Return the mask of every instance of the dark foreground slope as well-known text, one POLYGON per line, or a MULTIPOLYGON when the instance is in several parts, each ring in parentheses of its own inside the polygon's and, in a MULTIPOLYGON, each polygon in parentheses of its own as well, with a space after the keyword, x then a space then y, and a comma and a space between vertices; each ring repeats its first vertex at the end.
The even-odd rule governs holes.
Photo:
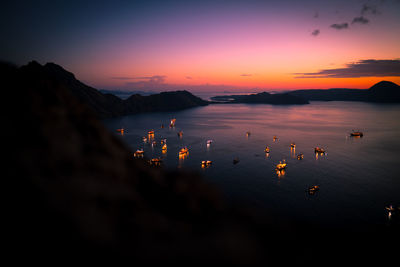
POLYGON ((48 63, 43 66, 34 61, 20 68, 26 73, 39 71, 48 77, 48 79, 61 85, 72 92, 76 97, 92 109, 99 118, 106 118, 139 113, 144 112, 167 111, 172 111, 206 105, 209 103, 197 97, 186 91, 165 92, 148 96, 134 95, 125 100, 123 100, 116 96, 111 94, 104 94, 97 90, 77 80, 73 74, 67 71, 60 66, 53 63, 48 63))
POLYGON ((106 130, 88 106, 84 105, 64 84, 48 78, 47 74, 40 68, 33 72, 0 63, 0 73, 4 88, 2 102, 5 129, 3 133, 3 155, 7 156, 3 164, 3 204, 2 217, 4 233, 2 239, 6 248, 2 255, 11 258, 13 263, 28 259, 30 263, 51 261, 53 265, 70 260, 76 261, 82 257, 94 263, 107 259, 117 262, 127 260, 129 264, 142 263, 195 263, 199 264, 220 263, 240 263, 265 265, 269 263, 306 262, 329 259, 329 262, 353 261, 359 263, 373 259, 386 260, 381 255, 395 255, 388 242, 396 232, 392 229, 362 232, 333 229, 323 229, 317 226, 302 225, 237 208, 225 204, 217 190, 208 185, 196 174, 178 171, 172 172, 150 168, 145 160, 133 160, 129 149, 106 130))

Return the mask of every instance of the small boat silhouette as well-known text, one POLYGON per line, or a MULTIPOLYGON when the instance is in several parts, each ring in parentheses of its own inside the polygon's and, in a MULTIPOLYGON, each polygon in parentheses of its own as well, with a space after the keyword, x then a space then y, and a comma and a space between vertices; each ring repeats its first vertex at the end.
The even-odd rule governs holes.
POLYGON ((206 161, 202 161, 201 165, 202 163, 202 168, 205 168, 211 166, 212 162, 213 161, 207 160, 206 161))
POLYGON ((310 186, 308 189, 308 193, 311 195, 313 195, 319 190, 319 186, 317 185, 312 185, 314 186, 310 186))
POLYGON ((149 161, 149 162, 151 166, 161 166, 162 163, 162 159, 160 158, 154 158, 149 161))
POLYGON ((350 136, 353 137, 363 137, 363 133, 359 131, 355 131, 353 130, 351 134, 350 132, 350 136))
POLYGON ((142 150, 135 150, 137 151, 133 153, 135 154, 133 154, 135 158, 143 157, 144 155, 144 151, 142 150))
POLYGON ((284 159, 282 163, 282 161, 278 162, 280 163, 276 165, 276 170, 280 171, 285 169, 287 165, 286 161, 284 159))

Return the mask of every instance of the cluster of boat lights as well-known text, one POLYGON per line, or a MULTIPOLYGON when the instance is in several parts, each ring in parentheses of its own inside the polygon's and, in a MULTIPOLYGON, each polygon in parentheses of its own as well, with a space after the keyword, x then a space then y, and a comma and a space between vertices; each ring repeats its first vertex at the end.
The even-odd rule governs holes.
MULTIPOLYGON (((285 175, 287 164, 285 158, 277 164, 275 169, 277 174, 279 178, 285 175)), ((156 141, 154 139, 154 130, 149 130, 146 138, 146 136, 142 138, 143 142, 149 142, 152 146, 156 145, 156 141)), ((186 146, 180 149, 177 157, 181 160, 185 159, 189 154, 189 150, 186 146)), ((296 144, 291 142, 290 147, 291 153, 298 160, 303 160, 305 156, 301 153, 295 155, 296 144)), ((317 160, 319 156, 327 155, 325 149, 321 147, 315 147, 314 150, 316 158, 317 160)), ((149 160, 151 166, 162 166, 162 158, 158 158, 153 158, 149 160)), ((312 185, 307 189, 308 195, 314 195, 319 189, 319 185, 312 185)), ((136 158, 144 158, 144 149, 138 149, 132 154, 136 158)), ((166 139, 162 139, 160 142, 162 146, 161 151, 164 154, 166 154, 168 148, 166 139)), ((212 160, 204 160, 200 162, 202 168, 209 168, 212 164, 212 160)), ((350 133, 350 137, 356 137, 358 138, 363 137, 363 133, 359 131, 354 131, 354 130, 350 133)), ((392 206, 386 208, 389 213, 389 219, 391 215, 395 210, 392 206)), ((268 156, 269 158, 270 150, 269 146, 266 146, 264 151, 267 158, 268 156)), ((170 124, 170 128, 175 128, 176 119, 171 119, 170 124)), ((206 144, 208 149, 214 141, 212 140, 207 140, 206 144)), ((124 134, 124 127, 116 130, 118 132, 122 135, 124 134)), ((179 131, 177 134, 179 138, 183 138, 183 131, 179 131)), ((233 158, 233 164, 239 163, 239 158, 233 158)), ((279 140, 277 136, 273 136, 273 142, 277 142, 279 140)), ((252 132, 246 132, 246 137, 249 138, 252 132)), ((160 128, 164 128, 163 124, 160 128)))
MULTIPOLYGON (((287 164, 284 159, 277 164, 275 169, 277 174, 279 178, 285 175, 287 164)), ((385 207, 389 221, 396 214, 400 214, 400 207, 393 207, 393 205, 385 207)), ((154 139, 154 130, 150 130, 152 131, 148 131, 147 137, 142 138, 144 142, 149 142, 152 146, 156 145, 156 141, 154 139)), ((181 160, 186 158, 189 154, 189 150, 186 146, 180 149, 177 157, 181 160)), ((301 153, 295 155, 296 144, 291 142, 290 146, 291 152, 299 160, 303 160, 305 156, 301 153)), ((319 185, 313 185, 308 187, 307 191, 309 195, 313 195, 317 193, 320 189, 319 185)), ((319 156, 327 155, 325 149, 321 147, 315 147, 314 150, 317 160, 319 156)), ((157 167, 162 165, 162 158, 153 158, 149 160, 150 165, 157 167)), ((136 158, 144 158, 144 149, 138 149, 132 154, 136 158)), ((162 146, 161 150, 164 155, 167 151, 167 139, 163 139, 159 142, 162 146)), ((212 161, 208 160, 201 161, 201 168, 207 168, 212 165, 212 161)), ((349 136, 359 138, 363 137, 363 133, 359 131, 352 131, 349 136)), ((269 146, 266 146, 265 150, 264 150, 266 157, 269 157, 270 151, 269 146)), ((207 140, 206 144, 208 149, 214 141, 212 140, 207 140)), ((170 125, 171 128, 175 127, 176 119, 172 119, 170 125)), ((124 134, 124 127, 116 130, 118 132, 122 135, 124 134)), ((179 131, 177 134, 179 138, 183 138, 183 132, 179 131)), ((233 158, 233 164, 239 163, 239 158, 233 158)), ((273 142, 278 142, 278 137, 273 135, 273 142)), ((246 138, 250 137, 251 133, 246 131, 246 138)))

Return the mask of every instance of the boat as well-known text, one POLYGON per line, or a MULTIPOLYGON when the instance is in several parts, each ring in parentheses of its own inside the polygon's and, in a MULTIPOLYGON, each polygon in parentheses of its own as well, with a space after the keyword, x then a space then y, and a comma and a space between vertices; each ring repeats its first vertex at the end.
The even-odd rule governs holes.
POLYGON ((149 162, 151 166, 161 166, 162 163, 162 159, 160 158, 154 158, 149 161, 149 162))
POLYGON ((265 152, 265 153, 269 153, 270 151, 269 147, 267 146, 266 145, 265 152))
POLYGON ((304 157, 305 156, 301 153, 297 155, 297 159, 300 160, 302 160, 304 157))
POLYGON ((250 131, 246 132, 246 136, 248 137, 252 134, 249 132, 250 131))
POLYGON ((202 161, 201 165, 202 163, 202 168, 204 168, 209 167, 212 163, 212 161, 208 160, 204 161, 202 161))
POLYGON ((235 164, 239 163, 240 159, 239 161, 239 158, 234 158, 233 161, 234 166, 235 164))
POLYGON ((142 150, 135 150, 137 151, 133 153, 135 154, 133 154, 135 158, 143 157, 144 155, 144 151, 142 150))
POLYGON ((148 131, 148 135, 154 135, 154 130, 150 130, 152 131, 148 131))
POLYGON ((172 127, 176 127, 175 126, 176 119, 174 118, 175 119, 171 119, 170 124, 171 129, 172 127))
POLYGON ((187 147, 183 148, 179 151, 179 157, 181 158, 187 156, 189 153, 189 151, 187 147))
POLYGON ((310 186, 308 189, 308 193, 311 195, 313 195, 319 190, 319 186, 317 185, 312 185, 314 186, 310 186))
POLYGON ((355 131, 353 130, 351 134, 350 132, 350 136, 353 137, 363 137, 363 133, 359 131, 355 131))
POLYGON ((315 153, 324 154, 325 152, 325 150, 323 148, 317 147, 314 149, 315 153))
POLYGON ((180 136, 180 139, 183 135, 183 131, 179 131, 177 134, 179 138, 180 136))
POLYGON ((293 148, 297 147, 296 146, 296 144, 295 143, 291 143, 290 147, 293 148))
POLYGON ((282 161, 284 162, 280 161, 279 164, 276 165, 276 170, 280 171, 285 169, 287 165, 285 160, 282 161))
POLYGON ((164 142, 164 145, 162 147, 162 151, 166 151, 167 150, 167 146, 164 142))
POLYGON ((116 129, 116 131, 122 134, 124 133, 124 128, 118 128, 120 129, 116 129))
POLYGON ((214 140, 207 140, 207 145, 210 145, 213 141, 214 140))
POLYGON ((160 144, 166 144, 166 139, 161 139, 160 144))
POLYGON ((143 142, 147 142, 147 138, 146 137, 142 137, 143 142))
POLYGON ((276 142, 274 141, 278 140, 277 136, 273 136, 273 141, 276 142))

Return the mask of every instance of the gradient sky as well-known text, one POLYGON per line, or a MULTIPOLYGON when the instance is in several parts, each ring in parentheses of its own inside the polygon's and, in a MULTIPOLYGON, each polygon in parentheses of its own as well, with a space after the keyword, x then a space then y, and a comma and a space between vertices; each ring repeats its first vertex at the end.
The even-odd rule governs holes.
POLYGON ((75 74, 78 79, 98 89, 138 90, 157 91, 183 89, 194 91, 235 91, 282 90, 306 88, 367 88, 380 80, 389 80, 400 84, 400 0, 388 0, 368 1, 364 0, 298 1, 291 0, 263 1, 150 1, 55 1, 16 1, 2 4, 0 32, 2 40, 0 44, 0 59, 21 65, 36 59, 39 63, 54 62, 75 74))

